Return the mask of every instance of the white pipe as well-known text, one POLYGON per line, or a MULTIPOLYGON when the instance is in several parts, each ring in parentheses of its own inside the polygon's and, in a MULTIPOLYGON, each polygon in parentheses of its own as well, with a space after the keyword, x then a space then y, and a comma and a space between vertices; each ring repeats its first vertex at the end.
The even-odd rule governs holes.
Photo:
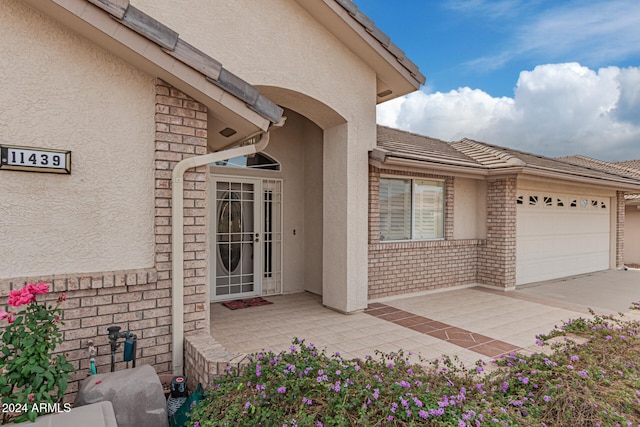
MULTIPOLYGON (((254 144, 185 159, 179 162, 173 170, 172 177, 172 338, 173 342, 172 355, 172 369, 174 375, 183 375, 184 329, 184 241, 183 226, 184 222, 183 199, 183 176, 188 169, 241 156, 254 154, 264 150, 269 143, 269 132, 265 132, 261 136, 259 141, 254 144)), ((284 124, 283 120, 274 126, 280 127, 284 124)))

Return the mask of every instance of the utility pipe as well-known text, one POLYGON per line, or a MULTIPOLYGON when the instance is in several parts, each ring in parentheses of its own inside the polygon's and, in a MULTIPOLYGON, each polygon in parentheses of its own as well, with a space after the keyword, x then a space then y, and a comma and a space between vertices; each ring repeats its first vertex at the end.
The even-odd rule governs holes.
MULTIPOLYGON (((172 177, 172 340, 173 344, 172 355, 172 370, 174 375, 183 375, 184 329, 184 235, 183 228, 184 222, 183 199, 183 176, 188 169, 241 156, 254 154, 264 150, 268 144, 270 136, 269 131, 261 134, 259 141, 254 144, 184 159, 177 164, 173 170, 172 177)), ((280 127, 284 125, 284 116, 281 121, 271 127, 280 127)))

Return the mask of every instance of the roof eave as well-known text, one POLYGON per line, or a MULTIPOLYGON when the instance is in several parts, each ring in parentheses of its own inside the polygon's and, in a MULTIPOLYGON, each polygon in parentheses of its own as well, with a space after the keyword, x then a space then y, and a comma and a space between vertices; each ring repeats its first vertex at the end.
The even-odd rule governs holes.
MULTIPOLYGON (((176 32, 174 49, 170 50, 164 45, 161 35, 155 40, 145 37, 128 25, 125 13, 129 8, 135 13, 140 13, 125 0, 101 2, 102 6, 98 7, 85 0, 24 0, 27 4, 64 25, 73 31, 149 75, 160 78, 208 107, 210 116, 209 131, 213 136, 226 127, 234 129, 237 133, 233 135, 233 139, 254 134, 258 131, 266 131, 281 113, 276 105, 256 93, 254 105, 250 105, 234 93, 233 88, 225 87, 225 81, 217 81, 221 76, 229 79, 234 77, 212 59, 203 64, 185 63, 185 56, 189 55, 194 48, 178 38, 176 32), (266 111, 258 111, 261 104, 268 104, 266 111), (121 6, 109 9, 104 5, 121 6), (120 12, 123 18, 118 20, 120 12)), ((170 35, 171 30, 167 29, 166 33, 170 35)))
POLYGON ((425 172, 426 168, 430 174, 434 172, 444 175, 452 175, 476 179, 481 179, 487 176, 487 170, 476 166, 460 164, 455 164, 445 161, 439 161, 436 159, 420 159, 399 157, 395 155, 386 155, 383 161, 379 156, 374 154, 369 159, 369 164, 380 169, 386 169, 402 171, 406 171, 425 172))
POLYGON ((613 178, 610 179, 597 177, 592 177, 568 173, 560 171, 538 167, 527 166, 520 168, 503 168, 506 170, 511 170, 518 169, 517 173, 520 175, 528 175, 556 179, 560 179, 577 183, 602 186, 611 188, 620 191, 631 192, 636 191, 640 191, 640 181, 634 182, 629 180, 623 179, 618 180, 613 178))
POLYGON ((388 37, 373 25, 366 25, 370 20, 358 10, 351 1, 339 0, 295 0, 307 11, 376 72, 377 78, 377 104, 416 91, 426 80, 415 64, 405 57, 404 53, 390 41, 388 37))

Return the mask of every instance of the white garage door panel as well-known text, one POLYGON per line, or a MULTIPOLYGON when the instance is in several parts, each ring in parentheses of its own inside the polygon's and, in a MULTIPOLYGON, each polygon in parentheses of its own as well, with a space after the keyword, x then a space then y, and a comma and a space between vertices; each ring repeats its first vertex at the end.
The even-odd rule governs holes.
MULTIPOLYGON (((564 206, 548 206, 521 204, 517 205, 516 284, 522 284, 608 269, 610 256, 610 212, 608 200, 599 198, 597 207, 593 207, 589 197, 589 206, 585 208, 564 206)), ((528 201, 528 195, 523 200, 528 201)))

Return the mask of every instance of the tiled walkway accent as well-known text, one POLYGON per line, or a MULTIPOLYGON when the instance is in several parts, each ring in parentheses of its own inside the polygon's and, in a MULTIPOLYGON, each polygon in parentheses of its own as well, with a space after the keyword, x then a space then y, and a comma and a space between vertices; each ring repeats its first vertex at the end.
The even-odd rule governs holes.
POLYGON ((399 309, 380 303, 371 303, 364 312, 370 315, 436 338, 473 351, 489 357, 496 357, 503 354, 521 350, 521 348, 508 343, 462 329, 399 309))

